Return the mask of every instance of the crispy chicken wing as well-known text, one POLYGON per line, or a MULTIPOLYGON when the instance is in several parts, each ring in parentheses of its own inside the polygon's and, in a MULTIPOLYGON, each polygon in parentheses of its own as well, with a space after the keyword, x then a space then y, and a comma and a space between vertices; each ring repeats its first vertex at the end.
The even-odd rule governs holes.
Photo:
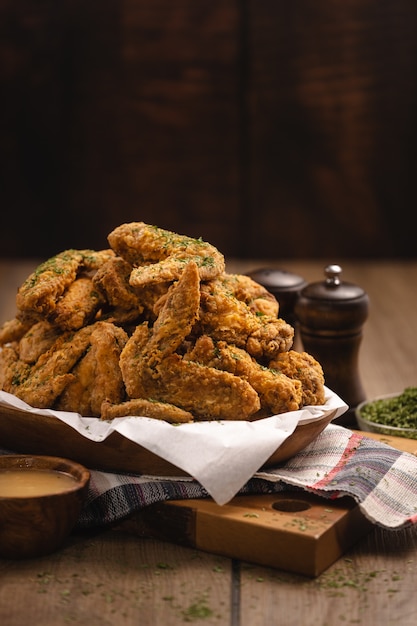
POLYGON ((259 360, 272 358, 280 352, 286 351, 291 348, 295 330, 283 320, 272 316, 254 313, 244 301, 238 299, 219 278, 201 285, 201 295, 200 318, 195 334, 207 334, 217 340, 221 340, 245 349, 253 356, 259 360))
POLYGON ((101 408, 101 419, 106 420, 111 420, 118 417, 131 416, 138 416, 147 417, 164 420, 171 423, 185 423, 192 422, 193 418, 192 414, 170 403, 154 401, 141 398, 128 400, 119 404, 112 404, 108 401, 104 401, 101 408))
POLYGON ((291 349, 289 352, 280 354, 269 363, 269 367, 273 368, 281 372, 293 380, 300 380, 302 387, 302 406, 309 405, 321 405, 325 403, 324 376, 321 364, 311 355, 305 352, 300 353, 291 349))
POLYGON ((78 412, 83 415, 101 417, 101 405, 105 401, 116 404, 124 401, 125 391, 119 364, 120 354, 128 338, 124 330, 106 322, 97 322, 91 334, 90 341, 91 346, 85 355, 72 370, 74 378, 66 387, 56 402, 55 406, 58 410, 73 411, 78 412))
POLYGON ((196 420, 247 420, 260 409, 260 403, 259 396, 251 385, 244 379, 231 373, 202 365, 196 362, 184 360, 180 355, 174 353, 162 360, 157 366, 152 376, 147 376, 146 385, 149 397, 174 404, 192 413, 196 420))
POLYGON ((151 369, 166 356, 177 350, 190 332, 197 317, 199 306, 199 279, 198 268, 193 261, 185 266, 180 280, 173 285, 169 291, 156 321, 151 330, 146 322, 137 326, 122 352, 120 359, 120 365, 128 394, 131 398, 146 397, 146 391, 143 380, 143 364, 146 363, 147 369, 151 369))
POLYGON ((10 342, 19 341, 23 336, 30 328, 33 324, 33 320, 28 318, 21 320, 17 318, 12 319, 7 321, 0 327, 0 346, 10 342))
POLYGON ((18 344, 16 343, 10 343, 0 349, 0 389, 13 394, 15 385, 19 385, 26 379, 30 372, 30 365, 19 359, 18 344))
POLYGON ((93 278, 93 282, 97 288, 103 295, 110 306, 127 312, 132 312, 137 319, 143 311, 144 307, 140 300, 138 295, 128 282, 133 266, 120 257, 116 256, 105 263, 96 273, 93 278))
POLYGON ((210 367, 227 371, 248 381, 259 395, 263 413, 271 415, 296 410, 300 407, 302 396, 301 381, 293 380, 280 372, 262 366, 244 350, 228 344, 223 341, 215 342, 209 336, 200 336, 194 346, 185 354, 184 359, 195 361, 210 367))
POLYGON ((65 388, 75 377, 69 372, 86 351, 89 345, 93 326, 85 327, 74 333, 68 331, 62 334, 48 350, 39 357, 37 361, 31 368, 29 374, 23 382, 14 381, 11 392, 32 406, 40 408, 50 408, 65 388))
POLYGON ((104 299, 98 290, 96 289, 91 277, 83 275, 77 278, 72 282, 59 300, 58 300, 54 309, 48 317, 56 326, 64 330, 77 330, 91 322, 94 318, 100 307, 104 303, 104 299))
POLYGON ((19 319, 25 313, 32 316, 43 316, 48 315, 55 309, 57 301, 76 278, 81 271, 95 271, 115 253, 111 250, 96 251, 92 250, 66 250, 47 260, 38 267, 26 280, 19 289, 16 298, 19 319))
POLYGON ((134 222, 121 225, 112 231, 108 237, 109 244, 114 251, 132 265, 135 266, 131 274, 130 281, 131 285, 137 287, 145 284, 172 281, 177 280, 181 275, 185 264, 191 260, 195 262, 199 271, 200 278, 204 280, 215 277, 223 273, 225 269, 224 257, 214 246, 201 240, 178 234, 141 222, 134 222))
POLYGON ((25 334, 21 339, 19 343, 19 358, 26 363, 30 364, 34 364, 42 354, 51 348, 60 335, 61 333, 60 329, 54 326, 45 320, 35 323, 25 334))
POLYGON ((279 304, 274 295, 267 291, 268 290, 248 276, 237 274, 226 274, 218 279, 222 284, 225 290, 230 292, 239 300, 247 304, 252 313, 260 315, 267 315, 271 317, 278 317, 279 309, 279 304))

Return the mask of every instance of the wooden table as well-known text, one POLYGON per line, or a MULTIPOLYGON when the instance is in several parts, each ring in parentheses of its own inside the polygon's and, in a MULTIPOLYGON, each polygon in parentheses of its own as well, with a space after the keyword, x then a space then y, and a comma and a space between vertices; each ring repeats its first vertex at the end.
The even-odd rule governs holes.
MULTIPOLYGON (((134 536, 120 526, 87 533, 74 533, 63 549, 50 556, 30 561, 0 561, 0 623, 9 626, 21 626, 28 623, 56 626, 72 624, 94 626, 121 624, 128 626, 163 624, 170 626, 191 622, 219 626, 303 625, 333 626, 337 624, 388 625, 414 626, 417 622, 417 529, 394 532, 376 528, 316 579, 233 560, 165 542, 134 536)), ((417 384, 417 289, 417 262, 382 261, 378 262, 342 261, 343 279, 360 285, 370 296, 370 314, 364 328, 364 336, 360 354, 360 369, 363 385, 368 396, 392 392, 417 384)), ((33 268, 34 262, 1 261, 0 266, 0 323, 15 315, 14 295, 17 287, 33 268)), ((325 261, 280 261, 274 265, 300 274, 308 281, 322 280, 325 261)), ((243 273, 272 263, 230 260, 227 271, 243 273)))

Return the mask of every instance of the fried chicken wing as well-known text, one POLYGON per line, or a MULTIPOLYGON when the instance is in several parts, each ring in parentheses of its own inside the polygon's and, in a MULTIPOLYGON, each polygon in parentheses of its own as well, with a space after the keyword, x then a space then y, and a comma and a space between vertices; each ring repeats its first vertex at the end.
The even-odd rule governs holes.
POLYGON ((180 280, 172 285, 168 293, 158 317, 151 331, 147 323, 139 325, 128 341, 120 356, 120 365, 128 394, 131 398, 146 397, 146 389, 143 384, 142 370, 146 369, 151 371, 163 358, 177 350, 190 332, 198 315, 200 294, 198 268, 194 262, 190 262, 185 266, 180 280))
POLYGON ((180 355, 174 353, 163 359, 158 365, 152 375, 146 377, 146 387, 149 397, 174 404, 190 412, 198 420, 247 420, 260 409, 260 403, 259 396, 250 384, 245 380, 228 372, 205 366, 198 363, 182 359, 180 355))
POLYGON ((146 348, 151 336, 151 333, 147 321, 136 327, 135 331, 128 340, 121 353, 119 362, 127 394, 131 398, 141 398, 146 397, 146 390, 144 389, 140 372, 146 348))
POLYGON ((23 336, 30 328, 33 324, 33 320, 27 319, 21 320, 17 318, 12 319, 7 321, 0 327, 0 346, 10 342, 19 341, 23 336))
POLYGON ((0 349, 0 389, 10 393, 14 393, 14 386, 20 384, 26 379, 30 372, 30 365, 26 363, 19 358, 18 346, 17 342, 6 345, 0 349))
POLYGON ((96 251, 92 250, 66 250, 45 261, 29 276, 19 289, 16 298, 16 304, 19 312, 18 317, 25 313, 32 316, 43 316, 48 315, 55 309, 57 301, 76 278, 78 273, 83 270, 86 272, 96 270, 115 253, 111 250, 96 251))
POLYGON ((302 387, 302 406, 309 405, 321 405, 325 403, 324 376, 323 370, 321 364, 311 355, 305 352, 300 353, 291 349, 289 352, 280 354, 269 363, 269 367, 273 368, 281 372, 293 380, 300 380, 302 387))
POLYGON ((55 406, 58 410, 73 411, 78 412, 82 415, 100 417, 101 413, 101 405, 105 401, 116 404, 120 403, 124 399, 125 393, 119 362, 121 352, 128 338, 124 330, 106 322, 97 322, 91 334, 89 350, 72 370, 74 378, 66 387, 56 402, 55 406))
POLYGON ((200 319, 196 333, 209 335, 217 340, 221 340, 245 349, 253 356, 259 360, 272 358, 280 352, 286 351, 292 347, 294 335, 294 329, 282 319, 267 315, 259 315, 253 312, 245 302, 237 298, 226 286, 220 278, 201 285, 201 296, 200 319))
POLYGON ((64 330, 77 330, 91 322, 94 318, 101 305, 104 303, 104 299, 98 290, 96 289, 92 279, 88 276, 82 275, 74 280, 68 287, 61 298, 58 300, 54 309, 48 317, 56 326, 64 330))
POLYGON ((137 287, 145 284, 163 282, 170 282, 178 279, 182 273, 185 264, 191 260, 195 262, 199 270, 200 279, 205 280, 221 275, 225 269, 224 257, 214 246, 201 240, 178 234, 141 222, 134 222, 121 225, 115 229, 109 234, 108 239, 111 248, 134 267, 130 277, 131 285, 137 287))
POLYGON ((264 413, 270 415, 296 410, 300 407, 302 398, 301 382, 290 378, 282 373, 262 366, 244 350, 228 344, 224 341, 214 342, 212 338, 207 336, 200 336, 194 346, 185 354, 184 359, 195 361, 210 367, 227 371, 248 381, 258 394, 260 398, 261 408, 264 413))
POLYGON ((274 295, 267 291, 268 290, 248 276, 237 274, 226 274, 219 279, 226 291, 230 291, 237 299, 245 303, 253 313, 261 315, 267 315, 271 317, 278 317, 279 309, 279 304, 274 295))
POLYGON ((49 350, 61 334, 60 329, 54 326, 46 320, 35 323, 25 334, 20 340, 18 349, 19 353, 19 358, 24 362, 30 364, 34 364, 42 354, 49 350))
POLYGON ((162 358, 178 349, 183 341, 190 333, 198 317, 200 298, 200 281, 198 268, 195 262, 191 261, 184 267, 180 279, 169 290, 163 306, 153 326, 152 336, 147 347, 148 355, 156 351, 162 358))
POLYGON ((173 424, 193 422, 193 418, 192 414, 172 404, 164 402, 160 402, 153 400, 149 400, 141 398, 137 398, 118 404, 112 404, 108 401, 104 401, 101 408, 101 419, 106 420, 111 420, 118 417, 131 416, 140 416, 163 420, 173 424))
POLYGON ((132 311, 137 319, 143 311, 144 307, 140 300, 138 295, 129 283, 130 274, 133 268, 132 265, 120 257, 116 256, 105 263, 96 273, 93 278, 94 283, 97 288, 103 295, 110 306, 114 307, 118 310, 132 311))
POLYGON ((68 331, 60 336, 47 352, 43 353, 31 368, 29 374, 23 382, 14 381, 11 392, 32 406, 39 408, 48 408, 52 407, 56 399, 74 378, 70 371, 88 348, 93 327, 85 327, 74 333, 68 331))

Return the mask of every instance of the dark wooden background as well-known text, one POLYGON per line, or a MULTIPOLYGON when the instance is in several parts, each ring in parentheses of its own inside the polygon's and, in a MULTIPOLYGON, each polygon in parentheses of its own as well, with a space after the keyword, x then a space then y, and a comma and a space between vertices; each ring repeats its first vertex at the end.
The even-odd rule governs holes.
POLYGON ((415 0, 294 0, 63 0, 0 0, 0 83, 1 209, 0 256, 47 257, 68 247, 107 247, 106 235, 124 221, 144 221, 211 241, 230 257, 328 257, 335 262, 344 257, 416 257, 416 234, 413 224, 417 192, 417 4, 415 0))

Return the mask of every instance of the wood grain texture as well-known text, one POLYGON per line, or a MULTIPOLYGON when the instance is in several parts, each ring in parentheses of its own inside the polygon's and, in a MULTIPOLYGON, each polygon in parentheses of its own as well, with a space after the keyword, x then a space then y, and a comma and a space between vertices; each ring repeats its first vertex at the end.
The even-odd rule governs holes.
POLYGON ((9 149, 7 153, 6 187, 1 194, 8 210, 0 241, 2 256, 22 254, 47 256, 66 247, 107 247, 106 235, 123 221, 145 221, 209 240, 221 247, 227 247, 228 235, 236 230, 237 219, 238 151, 237 48, 238 12, 234 2, 192 2, 188 0, 173 4, 165 1, 139 3, 131 2, 64 2, 58 6, 46 0, 41 8, 20 1, 2 8, 8 27, 4 26, 6 48, 10 63, 9 71, 2 79, 6 100, 7 121, 3 127, 2 137, 9 149))
POLYGON ((1 105, 0 140, 2 162, 0 255, 47 257, 69 247, 105 248, 107 234, 121 222, 141 220, 209 241, 229 256, 282 258, 365 257, 415 258, 416 248, 410 220, 417 198, 415 180, 417 172, 417 4, 412 0, 394 2, 301 0, 296 3, 246 0, 154 1, 54 1, 3 0, 0 4, 0 41, 4 62, 0 70, 1 105))
POLYGON ((415 622, 416 608, 414 588, 417 572, 415 554, 417 535, 411 531, 395 534, 376 529, 350 552, 314 581, 307 581, 302 577, 264 568, 243 565, 241 572, 241 585, 244 590, 241 597, 241 626, 264 626, 275 623, 291 626, 314 623, 326 625, 341 624, 379 624, 392 625, 399 623, 410 626, 415 622))
POLYGON ((28 621, 46 626, 65 626, 70 623, 86 626, 100 626, 121 623, 127 626, 163 624, 178 625, 204 618, 203 623, 212 626, 228 624, 231 587, 231 560, 152 540, 140 540, 135 536, 111 529, 111 531, 74 535, 62 550, 49 557, 18 562, 0 560, 0 621, 9 626, 20 626, 28 621), (94 562, 94 572, 90 567, 94 562))
POLYGON ((416 248, 407 231, 411 223, 406 208, 407 204, 415 205, 416 138, 415 134, 417 37, 417 6, 401 1, 394 4, 352 1, 342 3, 305 0, 293 4, 272 2, 250 2, 250 64, 249 93, 251 128, 251 203, 258 210, 252 213, 252 224, 258 235, 252 239, 249 256, 261 255, 266 248, 283 257, 357 256, 365 257, 414 256, 416 248))

